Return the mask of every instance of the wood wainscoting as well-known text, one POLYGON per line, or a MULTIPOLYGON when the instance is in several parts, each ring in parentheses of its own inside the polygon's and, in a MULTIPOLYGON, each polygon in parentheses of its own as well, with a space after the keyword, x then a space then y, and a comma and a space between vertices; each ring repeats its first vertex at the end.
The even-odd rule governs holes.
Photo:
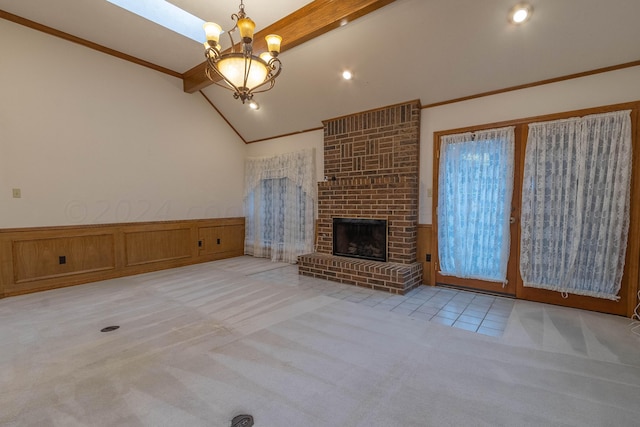
POLYGON ((432 269, 431 255, 432 239, 432 224, 419 224, 417 234, 417 261, 422 263, 423 267, 422 275, 422 283, 425 285, 431 285, 435 283, 431 280, 432 269))
POLYGON ((12 229, 0 229, 0 297, 5 297, 114 278, 243 255, 244 250, 245 218, 230 218, 94 225, 26 228, 12 229))

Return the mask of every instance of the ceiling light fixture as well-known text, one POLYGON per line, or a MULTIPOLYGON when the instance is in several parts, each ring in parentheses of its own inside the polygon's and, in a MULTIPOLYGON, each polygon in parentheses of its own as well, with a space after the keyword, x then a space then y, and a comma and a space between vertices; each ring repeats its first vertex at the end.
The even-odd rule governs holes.
POLYGON ((352 79, 353 75, 350 71, 346 70, 344 72, 343 70, 342 76, 345 80, 349 80, 352 79))
POLYGON ((208 22, 203 25, 206 35, 205 51, 206 65, 205 72, 208 78, 217 85, 233 91, 234 99, 239 99, 244 103, 252 100, 254 94, 270 90, 275 84, 275 80, 281 72, 281 62, 277 57, 279 53, 282 37, 272 34, 265 37, 269 51, 257 56, 253 54, 253 34, 256 24, 245 14, 243 0, 241 0, 238 13, 231 16, 235 23, 234 27, 228 32, 232 47, 229 52, 222 53, 218 41, 223 29, 217 24, 208 22), (241 45, 237 52, 232 33, 236 30, 240 31, 241 45), (219 83, 219 77, 224 81, 226 85, 219 83))
POLYGON ((515 5, 510 11, 509 14, 509 21, 516 24, 520 24, 530 19, 531 15, 532 15, 533 9, 531 5, 524 3, 515 5))

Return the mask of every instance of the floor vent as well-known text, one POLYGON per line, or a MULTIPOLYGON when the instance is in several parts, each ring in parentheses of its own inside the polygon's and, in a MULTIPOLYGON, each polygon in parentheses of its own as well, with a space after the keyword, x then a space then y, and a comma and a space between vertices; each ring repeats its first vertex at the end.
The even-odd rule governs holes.
POLYGON ((231 423, 231 427, 250 427, 254 425, 254 420, 252 416, 250 415, 237 415, 232 419, 231 423))

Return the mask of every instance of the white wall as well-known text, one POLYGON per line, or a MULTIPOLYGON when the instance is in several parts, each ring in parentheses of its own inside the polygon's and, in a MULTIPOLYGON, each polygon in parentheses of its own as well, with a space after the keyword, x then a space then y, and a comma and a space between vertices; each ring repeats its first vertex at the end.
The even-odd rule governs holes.
POLYGON ((0 228, 242 216, 243 169, 246 147, 201 95, 183 93, 181 80, 89 49, 4 20, 0 22, 0 228), (21 188, 22 198, 12 198, 12 188, 21 188))
MULTIPOLYGON (((433 186, 433 136, 434 132, 517 119, 521 119, 549 114, 640 100, 640 66, 528 88, 422 110, 421 125, 420 160, 420 191, 419 224, 432 224, 432 198, 429 194, 433 186)), ((265 156, 293 151, 309 147, 316 147, 316 156, 318 181, 323 180, 323 132, 321 130, 248 145, 247 156, 265 156)))
MULTIPOLYGON (((0 228, 221 217, 242 215, 244 158, 273 155, 309 148, 316 148, 316 174, 318 182, 324 178, 323 131, 318 130, 245 145, 199 94, 184 94, 180 80, 4 20, 0 20, 0 168, 0 228), (12 188, 22 189, 22 199, 12 198, 12 188)), ((420 161, 420 196, 419 223, 430 224, 432 220, 431 198, 433 159, 433 132, 631 101, 640 100, 640 66, 500 94, 422 110, 420 161)))
POLYGON ((432 224, 432 198, 428 195, 433 186, 433 136, 434 132, 524 118, 640 100, 640 66, 615 71, 499 94, 422 110, 421 125, 420 168, 420 194, 419 223, 424 224, 432 224))
POLYGON ((316 171, 317 182, 324 180, 324 135, 323 130, 318 130, 274 139, 250 144, 247 145, 247 157, 263 157, 299 151, 304 149, 311 148, 315 149, 316 171))

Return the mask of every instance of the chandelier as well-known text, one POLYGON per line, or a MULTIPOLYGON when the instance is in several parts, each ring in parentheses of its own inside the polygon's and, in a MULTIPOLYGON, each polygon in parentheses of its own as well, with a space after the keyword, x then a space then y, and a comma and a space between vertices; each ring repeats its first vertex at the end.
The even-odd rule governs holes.
POLYGON ((243 0, 241 0, 238 13, 231 16, 236 25, 228 32, 232 47, 229 52, 222 53, 219 41, 222 29, 218 24, 208 22, 203 25, 206 35, 205 49, 206 65, 205 71, 206 75, 211 81, 220 86, 233 91, 234 98, 241 100, 243 104, 247 101, 251 102, 254 94, 270 90, 275 84, 275 80, 281 72, 281 62, 277 57, 280 51, 281 37, 273 34, 266 36, 268 51, 256 56, 253 52, 253 35, 256 24, 245 14, 243 0), (241 43, 239 48, 237 48, 232 35, 237 29, 240 33, 241 43), (222 79, 226 85, 218 82, 222 79))

